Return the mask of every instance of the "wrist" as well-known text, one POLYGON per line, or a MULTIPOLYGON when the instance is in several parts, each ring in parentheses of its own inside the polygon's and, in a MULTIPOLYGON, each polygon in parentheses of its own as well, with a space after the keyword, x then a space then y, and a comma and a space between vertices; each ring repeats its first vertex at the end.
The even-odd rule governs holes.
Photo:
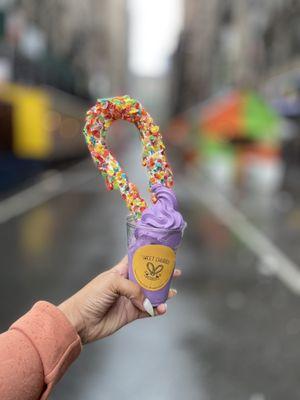
POLYGON ((83 340, 82 339, 82 333, 84 330, 84 325, 83 320, 79 312, 74 303, 73 298, 70 298, 65 301, 58 306, 58 308, 65 316, 76 331, 77 333, 80 337, 83 344, 84 344, 83 340))

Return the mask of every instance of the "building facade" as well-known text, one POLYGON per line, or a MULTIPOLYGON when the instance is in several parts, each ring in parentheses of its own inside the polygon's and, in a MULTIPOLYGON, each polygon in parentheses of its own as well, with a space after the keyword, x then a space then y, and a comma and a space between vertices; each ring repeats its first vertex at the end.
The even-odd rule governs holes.
MULTIPOLYGON (((57 60, 56 65, 68 71, 69 66, 77 72, 76 83, 86 86, 92 97, 99 96, 105 96, 114 91, 121 90, 126 85, 127 65, 127 15, 126 2, 121 0, 88 0, 81 2, 74 2, 74 0, 16 0, 7 8, 8 19, 22 19, 24 32, 20 36, 24 37, 28 31, 33 29, 45 38, 46 46, 46 54, 42 55, 46 59, 57 60)), ((15 44, 17 49, 22 49, 19 41, 15 44)), ((50 67, 50 75, 55 68, 50 67)), ((69 76, 62 77, 67 81, 69 76)))
POLYGON ((293 64, 300 54, 300 4, 298 0, 213 0, 209 2, 202 0, 185 0, 185 27, 177 51, 174 57, 174 76, 173 80, 174 104, 174 112, 178 112, 206 99, 213 94, 227 87, 259 88, 266 79, 276 70, 284 69, 293 64))

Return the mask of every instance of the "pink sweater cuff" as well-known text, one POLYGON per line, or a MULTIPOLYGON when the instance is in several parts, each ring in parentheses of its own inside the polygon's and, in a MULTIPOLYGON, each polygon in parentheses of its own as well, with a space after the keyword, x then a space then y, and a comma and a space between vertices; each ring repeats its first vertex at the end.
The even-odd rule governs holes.
POLYGON ((53 305, 44 301, 40 301, 35 304, 32 309, 13 324, 10 329, 14 329, 23 333, 31 342, 39 354, 43 366, 44 374, 44 379, 46 386, 46 390, 41 399, 46 399, 54 384, 61 378, 68 367, 79 355, 82 347, 80 338, 77 333, 64 314, 57 308, 53 305))

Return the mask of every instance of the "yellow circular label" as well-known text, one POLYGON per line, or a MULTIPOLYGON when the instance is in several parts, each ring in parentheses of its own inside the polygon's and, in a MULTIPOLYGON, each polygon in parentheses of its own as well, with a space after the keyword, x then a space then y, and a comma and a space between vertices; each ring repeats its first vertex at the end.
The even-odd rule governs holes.
POLYGON ((134 276, 139 285, 145 289, 152 291, 160 290, 165 286, 171 277, 174 271, 176 255, 173 249, 169 247, 160 245, 147 245, 142 247, 141 247, 134 253, 133 260, 133 270, 134 276))

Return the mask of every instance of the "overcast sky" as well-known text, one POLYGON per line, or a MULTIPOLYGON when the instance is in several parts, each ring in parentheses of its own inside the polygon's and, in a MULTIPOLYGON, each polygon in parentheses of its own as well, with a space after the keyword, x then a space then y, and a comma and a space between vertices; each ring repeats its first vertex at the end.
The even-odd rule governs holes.
POLYGON ((148 1, 140 0, 128 0, 129 14, 129 67, 132 72, 139 75, 150 76, 159 76, 167 71, 169 57, 176 47, 179 33, 183 23, 183 4, 182 0, 152 0, 148 1))

